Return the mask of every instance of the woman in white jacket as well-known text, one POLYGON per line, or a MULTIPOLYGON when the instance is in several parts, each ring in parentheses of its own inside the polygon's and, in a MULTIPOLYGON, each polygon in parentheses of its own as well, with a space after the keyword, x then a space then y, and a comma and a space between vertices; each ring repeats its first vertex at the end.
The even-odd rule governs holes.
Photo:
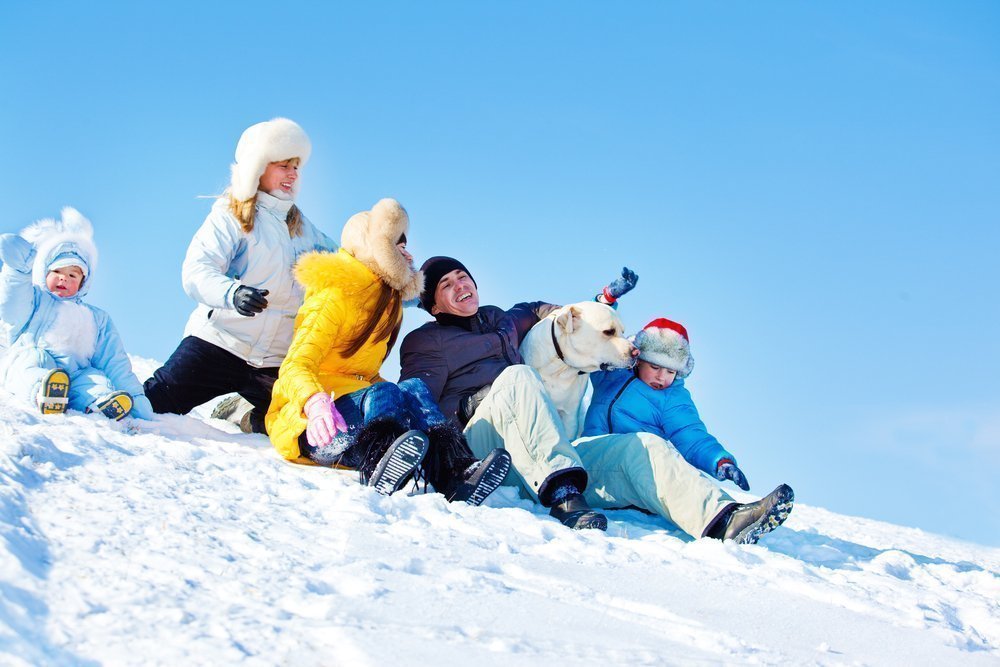
POLYGON ((277 118, 245 129, 237 145, 229 189, 218 199, 188 248, 182 271, 184 290, 199 304, 189 319, 183 340, 164 365, 143 386, 155 412, 183 414, 217 396, 236 391, 254 406, 242 425, 243 429, 264 433, 263 418, 270 404, 271 388, 293 337, 294 319, 304 297, 290 271, 299 255, 314 250, 338 250, 338 245, 308 221, 293 202, 298 190, 298 172, 308 159, 312 145, 301 127, 289 119, 277 118))

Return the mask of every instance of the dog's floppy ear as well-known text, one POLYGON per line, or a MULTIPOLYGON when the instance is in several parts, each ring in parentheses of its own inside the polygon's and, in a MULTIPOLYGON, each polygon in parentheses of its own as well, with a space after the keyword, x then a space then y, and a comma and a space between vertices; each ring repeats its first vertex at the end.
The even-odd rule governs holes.
POLYGON ((571 306, 564 312, 559 314, 555 320, 556 324, 568 334, 572 333, 576 330, 581 314, 579 310, 576 306, 571 306))

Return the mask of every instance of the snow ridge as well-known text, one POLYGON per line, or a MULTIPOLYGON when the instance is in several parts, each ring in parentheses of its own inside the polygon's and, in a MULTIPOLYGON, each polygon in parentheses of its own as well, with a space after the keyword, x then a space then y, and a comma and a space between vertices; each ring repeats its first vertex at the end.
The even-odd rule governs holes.
POLYGON ((358 484, 354 473, 288 464, 276 456, 265 437, 242 435, 230 424, 197 415, 120 423, 78 413, 46 418, 2 395, 0 412, 0 665, 246 664, 544 665, 673 664, 995 664, 1000 657, 1000 550, 799 504, 786 524, 753 547, 690 539, 662 520, 633 511, 611 511, 608 533, 569 531, 508 489, 500 489, 481 507, 446 503, 439 494, 381 496, 358 484))

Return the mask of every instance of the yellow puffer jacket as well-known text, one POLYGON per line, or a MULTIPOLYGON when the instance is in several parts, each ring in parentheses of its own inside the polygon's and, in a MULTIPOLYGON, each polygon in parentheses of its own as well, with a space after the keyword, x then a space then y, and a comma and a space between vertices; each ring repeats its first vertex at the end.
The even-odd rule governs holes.
MULTIPOLYGON (((287 459, 300 458, 298 438, 306 429, 308 421, 303 412, 306 401, 317 392, 332 392, 335 397, 343 396, 382 380, 377 373, 387 353, 388 339, 372 344, 368 341, 354 354, 345 359, 337 352, 357 335, 373 311, 382 281, 371 270, 342 248, 337 253, 315 252, 303 256, 295 267, 296 279, 305 287, 305 298, 296 318, 294 338, 280 369, 265 422, 271 441, 281 455, 287 459)), ((381 330, 385 322, 381 319, 375 330, 381 330)))

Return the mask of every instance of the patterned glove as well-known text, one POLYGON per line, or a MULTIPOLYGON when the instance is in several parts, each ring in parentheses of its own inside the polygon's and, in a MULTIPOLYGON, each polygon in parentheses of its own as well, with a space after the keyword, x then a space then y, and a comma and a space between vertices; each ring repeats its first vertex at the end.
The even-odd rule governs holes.
POLYGON ((253 317, 257 313, 261 312, 268 306, 268 302, 265 297, 270 292, 267 290, 261 290, 241 284, 235 291, 233 295, 233 305, 239 314, 249 317, 253 317))
POLYGON ((621 278, 617 278, 604 288, 603 293, 604 298, 609 304, 613 304, 622 296, 630 291, 635 287, 638 280, 638 274, 623 266, 621 278))
POLYGON ((348 428, 346 422, 335 406, 331 396, 324 392, 317 392, 308 399, 304 407, 305 414, 308 418, 307 433, 307 440, 312 447, 324 447, 332 442, 338 431, 348 433, 348 428))
POLYGON ((738 487, 745 491, 749 491, 750 486, 743 472, 738 468, 734 462, 729 459, 721 459, 717 467, 716 478, 721 481, 728 480, 733 481, 738 487))

